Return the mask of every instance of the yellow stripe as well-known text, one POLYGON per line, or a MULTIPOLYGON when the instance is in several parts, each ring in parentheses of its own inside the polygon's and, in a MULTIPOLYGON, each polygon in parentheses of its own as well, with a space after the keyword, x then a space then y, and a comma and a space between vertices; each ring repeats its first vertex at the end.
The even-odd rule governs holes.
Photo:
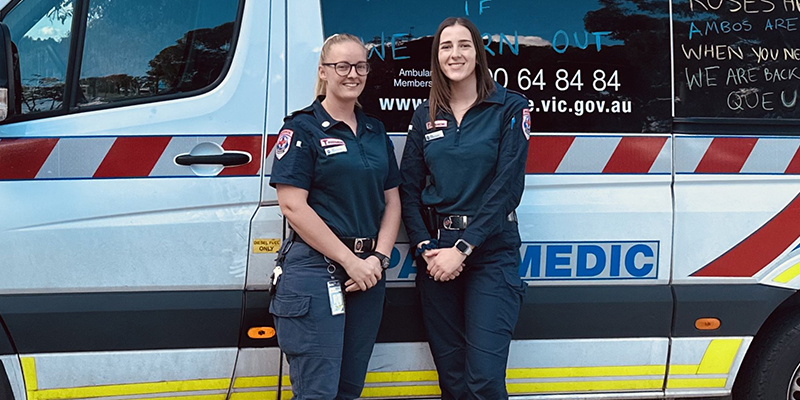
POLYGON ((428 370, 426 371, 408 371, 386 372, 373 372, 367 374, 365 382, 367 383, 390 382, 409 382, 432 381, 438 381, 438 376, 436 371, 428 370))
MULTIPOLYGON (((252 392, 238 392, 232 393, 229 400, 275 400, 277 396, 276 395, 276 391, 256 391, 252 392)), ((291 397, 282 397, 288 399, 291 397)))
POLYGON ((195 380, 164 382, 126 384, 56 389, 39 390, 35 394, 35 399, 28 400, 51 400, 113 396, 137 395, 145 394, 179 392, 213 390, 227 390, 230 385, 230 379, 206 379, 204 380, 195 380))
POLYGON ((696 375, 698 371, 699 365, 670 365, 669 371, 669 375, 696 375))
POLYGON ((151 398, 149 397, 145 400, 225 400, 226 394, 214 394, 212 395, 195 395, 168 397, 159 397, 151 398))
POLYGON ((240 377, 236 378, 234 384, 234 388, 243 388, 266 387, 274 387, 278 385, 278 376, 259 376, 257 377, 240 377))
POLYGON ((361 396, 363 398, 382 398, 393 397, 416 396, 424 396, 437 395, 441 394, 438 384, 436 385, 399 386, 383 387, 368 387, 363 389, 361 396))
POLYGON ((32 357, 20 357, 21 366, 23 373, 24 383, 26 388, 27 400, 35 400, 34 394, 38 387, 37 375, 36 374, 35 359, 32 357))
POLYGON ((724 378, 709 378, 699 379, 669 378, 667 384, 667 388, 670 389, 702 388, 724 388, 728 379, 724 378))
POLYGON ((792 266, 783 272, 773 279, 773 282, 782 283, 787 283, 792 280, 800 274, 800 261, 798 263, 792 266))
POLYGON ((520 394, 525 393, 557 392, 594 391, 628 390, 643 389, 661 389, 663 384, 663 379, 645 379, 641 380, 625 380, 591 381, 559 382, 523 383, 513 383, 507 384, 507 388, 510 393, 520 394))
POLYGON ((697 374, 728 374, 742 342, 742 339, 713 339, 709 345, 698 368, 697 374))
POLYGON ((664 375, 667 367, 660 365, 648 365, 644 366, 621 366, 587 367, 551 368, 507 369, 507 379, 544 378, 562 378, 585 377, 612 377, 617 376, 622 377, 664 375))

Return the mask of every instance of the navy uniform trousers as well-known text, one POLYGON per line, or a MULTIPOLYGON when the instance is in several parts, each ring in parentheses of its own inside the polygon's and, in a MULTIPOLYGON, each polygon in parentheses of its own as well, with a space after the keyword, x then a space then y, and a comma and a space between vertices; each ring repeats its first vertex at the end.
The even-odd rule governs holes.
POLYGON ((333 274, 328 272, 328 264, 323 255, 304 243, 295 241, 286 255, 283 266, 283 271, 269 309, 274 318, 279 346, 285 354, 289 365, 289 373, 295 400, 347 400, 359 398, 362 390, 369 361, 377 335, 382 315, 385 291, 385 279, 381 279, 376 286, 364 292, 359 291, 345 294, 345 314, 332 316, 329 301, 327 283, 333 276, 343 285, 349 278, 343 268, 337 265, 333 274))
MULTIPOLYGON (((489 238, 466 259, 466 267, 459 277, 447 282, 437 282, 425 273, 425 263, 418 260, 417 286, 420 292, 423 316, 431 350, 439 375, 439 382, 442 393, 442 400, 499 400, 508 398, 505 382, 505 375, 510 343, 527 285, 518 276, 520 240, 517 223, 508 221, 503 225, 503 231, 489 238)), ((452 247, 463 231, 439 230, 439 248, 452 247)))

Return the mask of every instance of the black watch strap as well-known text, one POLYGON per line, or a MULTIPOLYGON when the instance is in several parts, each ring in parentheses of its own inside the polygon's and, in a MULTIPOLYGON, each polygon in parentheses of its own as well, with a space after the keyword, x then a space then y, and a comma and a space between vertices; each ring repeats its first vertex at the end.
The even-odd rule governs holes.
POLYGON ((372 255, 379 259, 382 269, 388 269, 390 262, 390 257, 377 251, 374 251, 372 255))

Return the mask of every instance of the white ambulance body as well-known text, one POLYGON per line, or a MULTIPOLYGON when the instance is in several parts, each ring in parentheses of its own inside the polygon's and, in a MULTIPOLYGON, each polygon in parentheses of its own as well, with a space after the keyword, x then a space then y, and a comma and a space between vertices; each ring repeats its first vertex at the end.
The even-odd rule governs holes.
MULTIPOLYGON (((318 53, 325 35, 347 31, 366 39, 372 68, 361 103, 385 122, 400 159, 410 114, 428 92, 431 35, 446 16, 468 16, 484 31, 491 72, 498 82, 529 97, 533 117, 525 190, 518 212, 522 237, 520 275, 530 284, 513 340, 507 375, 509 393, 517 399, 676 398, 735 395, 738 400, 800 397, 800 278, 800 113, 797 106, 800 4, 792 1, 679 0, 619 1, 575 0, 565 4, 512 0, 384 1, 302 0, 3 0, 0 79, 8 115, 0 127, 0 400, 147 399, 238 400, 291 398, 291 383, 267 313, 267 280, 286 226, 269 183, 273 145, 285 114, 311 103, 318 53)), ((392 253, 384 319, 370 366, 363 398, 436 398, 440 391, 421 322, 414 282, 416 271, 404 233, 392 253)))

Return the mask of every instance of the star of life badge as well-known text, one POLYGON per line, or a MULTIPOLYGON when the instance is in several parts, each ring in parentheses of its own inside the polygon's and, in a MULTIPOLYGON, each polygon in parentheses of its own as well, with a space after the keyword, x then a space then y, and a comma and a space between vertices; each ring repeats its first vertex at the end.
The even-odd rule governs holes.
POLYGON ((345 313, 344 297, 342 291, 339 281, 334 279, 327 282, 327 287, 331 312, 332 315, 339 315, 345 313))
POLYGON ((285 129, 280 132, 277 142, 275 146, 276 153, 276 158, 279 160, 288 152, 293 134, 293 131, 289 129, 285 129))
POLYGON ((531 128, 531 118, 529 109, 525 108, 527 109, 523 109, 523 116, 521 124, 523 132, 526 138, 526 140, 529 140, 530 136, 531 128))

